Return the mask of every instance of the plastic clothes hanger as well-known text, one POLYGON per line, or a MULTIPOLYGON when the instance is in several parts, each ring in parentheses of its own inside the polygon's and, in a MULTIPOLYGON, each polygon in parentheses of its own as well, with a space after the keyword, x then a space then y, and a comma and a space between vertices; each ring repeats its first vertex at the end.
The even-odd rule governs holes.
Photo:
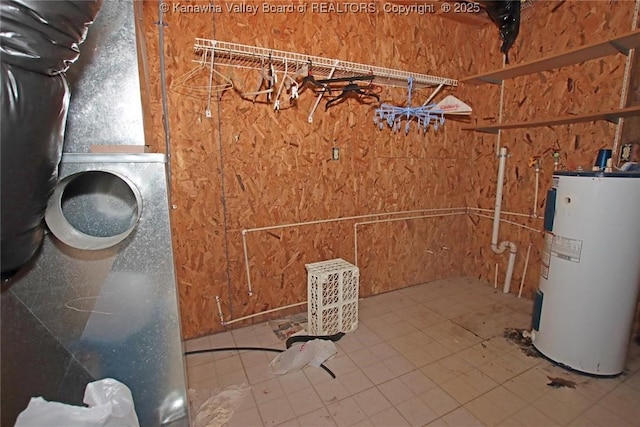
MULTIPOLYGON (((296 72, 291 76, 285 72, 283 79, 283 83, 287 91, 290 92, 290 101, 297 99, 299 96, 298 89, 299 91, 299 85, 297 80, 304 74, 308 73, 308 68, 305 64, 302 69, 299 69, 299 64, 300 63, 296 62, 296 72)), ((285 59, 285 67, 287 67, 287 63, 285 59)))
POLYGON ((287 78, 291 80, 291 84, 290 89, 291 93, 290 96, 290 100, 294 100, 298 98, 299 96, 299 86, 297 82, 297 81, 288 76, 286 76, 287 78))
POLYGON ((313 74, 312 69, 312 64, 310 59, 307 66, 302 69, 306 71, 306 73, 302 74, 302 81, 300 85, 300 91, 303 91, 307 87, 311 85, 317 88, 322 88, 323 92, 327 92, 331 93, 332 91, 329 85, 320 81, 321 80, 316 80, 313 74))
POLYGON ((411 121, 415 119, 418 126, 418 131, 425 133, 430 125, 433 124, 434 130, 438 130, 439 126, 445 124, 444 111, 438 109, 437 104, 430 104, 417 107, 411 107, 411 102, 413 86, 413 79, 411 76, 408 81, 407 107, 400 107, 387 104, 383 104, 374 112, 374 123, 382 130, 385 122, 394 132, 398 132, 401 128, 401 121, 406 120, 405 129, 405 134, 409 133, 411 121))
POLYGON ((371 97, 375 98, 380 103, 380 98, 378 94, 372 91, 373 85, 370 84, 365 86, 361 86, 356 83, 349 81, 349 83, 341 88, 342 91, 341 94, 330 100, 326 103, 325 108, 325 112, 330 106, 342 101, 353 94, 354 94, 358 97, 362 96, 367 97, 371 97))

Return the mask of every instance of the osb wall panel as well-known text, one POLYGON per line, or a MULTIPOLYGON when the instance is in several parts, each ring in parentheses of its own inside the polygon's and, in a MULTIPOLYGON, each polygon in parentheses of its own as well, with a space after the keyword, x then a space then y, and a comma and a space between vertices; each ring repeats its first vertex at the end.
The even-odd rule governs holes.
MULTIPOLYGON (((224 234, 224 211, 220 203, 221 183, 219 176, 221 161, 218 141, 211 136, 214 131, 210 121, 203 118, 206 99, 188 96, 168 90, 169 124, 171 128, 171 191, 173 243, 179 287, 179 297, 183 331, 189 333, 189 328, 200 328, 213 322, 215 309, 215 297, 219 292, 220 283, 226 283, 225 269, 211 269, 211 265, 226 266, 224 234), (205 319, 197 313, 208 313, 205 319), (195 240, 199 245, 192 245, 195 240)), ((154 134, 146 137, 152 151, 165 152, 158 52, 158 4, 154 2, 144 2, 144 24, 149 62, 151 95, 150 105, 146 106, 147 114, 153 121, 154 134)), ((165 39, 165 55, 168 87, 174 79, 192 69, 191 50, 187 46, 170 42, 176 35, 185 32, 180 27, 191 25, 194 31, 207 31, 210 27, 210 21, 190 22, 186 14, 166 14, 165 39)))
POLYGON ((398 284, 413 285, 439 279, 460 275, 460 261, 464 255, 466 234, 460 226, 466 219, 466 214, 431 218, 417 218, 394 222, 364 224, 358 227, 358 265, 361 270, 361 282, 366 284, 359 289, 363 297, 391 290, 398 284))
POLYGON ((596 1, 569 0, 564 2, 544 1, 537 1, 526 13, 521 25, 519 36, 508 56, 513 64, 542 58, 546 56, 600 41, 631 31, 632 20, 635 4, 634 0, 628 1, 602 2, 596 1))
MULTIPOLYGON (((501 131, 500 144, 507 147, 510 155, 506 163, 502 210, 542 217, 546 196, 554 169, 553 150, 559 150, 560 156, 559 170, 591 169, 598 149, 612 147, 617 125, 602 121, 551 127, 529 128, 501 131), (537 206, 533 208, 535 172, 529 161, 535 156, 541 159, 540 184, 537 206)), ((619 107, 625 61, 624 55, 614 55, 558 69, 505 81, 503 122, 540 120, 565 115, 590 113, 619 107)), ((563 3, 557 2, 536 2, 522 24, 519 37, 510 54, 511 63, 529 61, 618 35, 630 31, 635 2, 568 1, 563 3)), ((503 215, 504 219, 517 222, 534 230, 501 223, 499 240, 509 240, 517 243, 518 251, 510 292, 516 293, 524 275, 524 262, 529 243, 532 247, 522 295, 530 297, 537 286, 540 267, 540 253, 542 246, 542 219, 503 215)), ((497 136, 482 134, 466 139, 472 158, 470 177, 471 186, 468 198, 470 205, 493 209, 495 194, 498 160, 495 155, 497 136)), ((492 225, 491 219, 471 215, 473 231, 465 260, 465 272, 493 284, 496 263, 499 269, 498 288, 502 288, 508 255, 495 255, 490 248, 492 225)), ((477 86, 475 92, 469 98, 481 113, 474 116, 473 121, 497 122, 499 114, 499 86, 487 87, 477 86)), ((497 68, 488 64, 476 63, 477 68, 473 74, 497 68)))
MULTIPOLYGON (((243 307, 252 306, 258 311, 304 301, 307 294, 305 264, 336 258, 341 258, 353 263, 353 223, 340 222, 336 224, 313 224, 291 228, 252 232, 247 234, 247 245, 250 262, 249 263, 253 297, 249 298, 239 298, 243 307)), ((241 286, 240 294, 246 294, 247 288, 241 286)), ((237 283, 241 285, 247 281, 243 280, 237 283)), ((242 267, 246 268, 243 261, 242 267)))
MULTIPOLYGON (((216 69, 232 77, 236 88, 212 99, 212 118, 205 117, 206 96, 175 87, 175 82, 194 68, 192 50, 194 37, 203 37, 456 78, 473 69, 480 55, 489 55, 476 40, 468 40, 468 28, 431 16, 388 14, 379 3, 378 13, 307 13, 303 15, 228 13, 224 2, 221 13, 182 13, 171 8, 165 15, 165 48, 172 163, 172 220, 183 335, 187 338, 222 330, 215 302, 218 295, 227 320, 306 300, 306 263, 339 257, 354 263, 354 224, 371 218, 252 231, 256 228, 384 212, 466 206, 468 158, 460 121, 449 120, 443 128, 420 135, 413 124, 408 135, 377 129, 372 122, 375 105, 350 99, 325 111, 322 101, 310 125, 306 120, 315 99, 308 89, 293 106, 283 97, 285 109, 277 113, 261 96, 255 103, 241 99, 237 91, 254 90, 259 74, 220 67, 216 69), (249 297, 243 240, 244 230, 253 296, 249 297), (340 149, 340 161, 331 160, 332 146, 340 149)), ((365 296, 434 279, 462 274, 462 241, 471 224, 463 217, 401 221, 362 226, 361 258, 362 291, 365 296)), ((157 151, 164 151, 158 57, 158 3, 144 3, 144 21, 149 59, 151 98, 148 109, 155 133, 148 138, 157 151)), ((382 102, 406 105, 406 88, 382 88, 382 102)), ((452 93, 466 101, 467 89, 445 90, 435 100, 452 93)), ((424 102, 431 92, 422 90, 413 94, 414 106, 424 102)), ((478 34, 490 34, 493 43, 498 34, 492 29, 478 29, 478 34)), ((198 85, 202 75, 191 81, 191 88, 198 85)))

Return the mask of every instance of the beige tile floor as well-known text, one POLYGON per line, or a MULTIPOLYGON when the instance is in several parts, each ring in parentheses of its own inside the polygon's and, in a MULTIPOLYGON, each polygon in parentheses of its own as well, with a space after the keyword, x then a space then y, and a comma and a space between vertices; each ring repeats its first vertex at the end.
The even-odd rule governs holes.
MULTIPOLYGON (((529 328, 532 301, 504 294, 474 279, 461 278, 424 284, 360 300, 358 329, 337 342, 338 353, 325 364, 338 376, 334 380, 323 370, 307 366, 303 370, 279 376, 270 375, 267 364, 278 354, 253 351, 229 351, 187 356, 189 388, 200 390, 222 389, 234 385, 247 384, 252 388, 227 425, 240 427, 259 426, 543 426, 640 426, 640 346, 631 342, 626 371, 615 379, 599 379, 568 372, 543 359, 525 355, 517 344, 503 337, 504 328, 529 328), (576 382, 575 389, 548 387, 549 377, 560 377, 576 382)), ((186 350, 241 346, 284 348, 267 322, 185 342, 186 350)))

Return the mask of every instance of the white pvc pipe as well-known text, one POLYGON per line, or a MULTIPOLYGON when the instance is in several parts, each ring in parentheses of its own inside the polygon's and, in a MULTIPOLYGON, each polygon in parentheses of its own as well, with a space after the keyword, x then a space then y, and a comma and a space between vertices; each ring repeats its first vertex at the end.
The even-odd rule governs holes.
POLYGON ((217 306, 218 311, 218 315, 220 319, 222 325, 224 326, 224 316, 222 310, 220 299, 219 295, 218 297, 217 295, 215 298, 217 306))
POLYGON ((503 289, 503 293, 509 293, 514 268, 515 260, 517 252, 517 246, 512 242, 508 242, 510 247, 507 269, 503 289))
POLYGON ((431 212, 448 211, 460 209, 466 209, 466 207, 462 207, 458 208, 434 208, 413 210, 367 214, 354 216, 334 218, 304 222, 292 223, 245 229, 241 231, 243 243, 243 247, 245 263, 245 269, 247 281, 248 292, 249 296, 253 296, 249 263, 248 250, 246 238, 246 234, 253 232, 288 228, 300 226, 312 225, 343 221, 377 217, 382 216, 388 216, 404 214, 410 214, 424 212, 431 212))
MULTIPOLYGON (((543 230, 536 229, 516 222, 504 219, 500 219, 500 223, 501 222, 517 226, 531 231, 539 233, 543 233, 543 230)), ((478 213, 472 213, 472 215, 476 215, 476 216, 489 219, 493 219, 493 217, 491 216, 486 215, 478 213)))
POLYGON ((333 222, 337 222, 349 220, 369 218, 381 216, 386 216, 417 213, 424 212, 428 212, 447 211, 461 209, 466 209, 466 207, 453 207, 451 208, 434 208, 410 210, 403 211, 387 212, 367 214, 353 216, 333 218, 303 222, 283 224, 246 229, 243 229, 242 232, 245 233, 269 230, 287 228, 299 226, 312 225, 333 222))
POLYGON ((523 274, 522 276, 518 294, 518 298, 521 298, 522 293, 526 275, 528 266, 529 258, 531 250, 532 244, 530 243, 528 247, 527 253, 525 258, 525 262, 523 270, 523 274))
MULTIPOLYGON (((515 216, 519 216, 523 217, 532 218, 532 216, 533 215, 524 213, 512 212, 501 210, 501 215, 515 216)), ((468 207, 466 208, 470 211, 487 212, 492 213, 495 211, 492 209, 468 207)))
MULTIPOLYGON (((440 215, 427 215, 387 219, 363 222, 354 224, 354 263, 356 266, 358 257, 357 250, 358 245, 357 236, 357 229, 358 225, 403 220, 464 214, 470 211, 483 211, 492 212, 488 209, 465 207, 452 208, 435 208, 377 213, 345 217, 327 219, 303 222, 275 225, 241 230, 243 244, 243 248, 248 290, 249 297, 253 295, 249 263, 248 248, 246 238, 246 234, 253 232, 302 226, 367 218, 424 212, 439 212, 465 210, 461 212, 450 212, 440 215)), ((500 219, 499 214, 501 211, 501 196, 498 214, 498 224, 501 221, 525 228, 534 231, 539 231, 515 222, 500 219)), ((502 179, 498 183, 502 183, 504 176, 504 160, 506 157, 506 148, 503 148, 505 155, 501 157, 502 171, 502 179)), ((521 216, 527 216, 526 214, 522 214, 510 212, 504 212, 505 214, 521 216)), ((292 306, 287 306, 277 309, 269 310, 268 312, 275 311, 291 307, 292 306)), ((268 313, 262 312, 241 319, 243 319, 268 313)), ((218 297, 219 315, 223 314, 222 313, 218 297)), ((505 252, 507 246, 505 246, 499 253, 505 252)), ((491 218, 485 215, 475 214, 482 217, 491 218)), ((222 324, 228 324, 229 322, 224 322, 221 317, 222 324)), ((502 185, 500 185, 500 194, 502 194, 502 185)), ((305 304, 305 303, 294 304, 293 306, 305 304)), ((494 228, 496 223, 494 215, 494 228)), ((240 321, 237 319, 230 322, 240 321)))
POLYGON ((246 238, 247 230, 242 230, 242 237, 244 254, 245 264, 246 273, 247 277, 248 293, 249 296, 253 296, 250 274, 248 255, 247 244, 246 238))
POLYGON ((220 313, 221 321, 221 325, 226 326, 238 322, 274 312, 282 310, 308 304, 305 302, 296 303, 264 311, 245 316, 235 319, 228 321, 223 320, 221 308, 219 302, 219 297, 216 297, 216 301, 218 302, 218 309, 220 313))
POLYGON ((539 181, 540 169, 538 165, 536 165, 535 168, 535 178, 534 195, 534 199, 532 212, 531 217, 534 218, 538 218, 537 211, 538 196, 539 190, 539 181))
POLYGON ((354 261, 353 263, 357 268, 358 264, 358 236, 357 229, 358 223, 355 223, 354 226, 354 261))
POLYGON ((452 208, 448 210, 455 211, 453 212, 444 213, 429 215, 423 215, 406 217, 396 218, 391 218, 361 222, 356 223, 354 226, 371 224, 389 222, 400 221, 414 219, 424 218, 439 217, 455 215, 466 214, 466 208, 452 208))
POLYGON ((499 249, 498 242, 499 226, 502 202, 502 197, 504 182, 504 175, 507 153, 506 146, 499 149, 499 164, 497 180, 495 201, 494 208, 494 215, 491 245, 492 250, 496 253, 502 253, 506 248, 499 249))
POLYGON ((390 218, 379 220, 370 221, 355 223, 354 226, 354 264, 358 267, 358 254, 357 227, 361 225, 373 224, 378 223, 399 221, 406 220, 425 218, 430 218, 450 216, 456 215, 467 214, 466 208, 452 208, 449 210, 465 209, 460 211, 446 213, 442 213, 430 215, 424 215, 407 217, 397 218, 390 218))
POLYGON ((498 246, 498 241, 500 218, 502 203, 502 197, 504 182, 504 175, 507 153, 507 147, 501 147, 499 151, 499 162, 498 175, 496 187, 496 195, 494 211, 493 226, 491 244, 491 248, 495 254, 499 254, 503 253, 509 247, 509 256, 505 280, 503 287, 503 293, 509 293, 510 287, 517 251, 517 247, 514 242, 508 241, 503 241, 498 246))

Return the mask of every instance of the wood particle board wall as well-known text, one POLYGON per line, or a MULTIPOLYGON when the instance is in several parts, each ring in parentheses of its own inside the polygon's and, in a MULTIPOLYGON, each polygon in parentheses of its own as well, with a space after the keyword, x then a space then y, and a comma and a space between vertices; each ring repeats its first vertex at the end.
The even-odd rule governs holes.
MULTIPOLYGON (((218 296, 226 321, 306 300, 306 263, 340 257, 355 264, 356 240, 362 297, 420 283, 465 274, 493 283, 495 263, 499 263, 501 285, 508 257, 490 251, 491 220, 474 214, 355 225, 389 216, 367 216, 375 213, 465 207, 493 208, 497 169, 496 136, 461 130, 467 123, 450 119, 438 132, 397 134, 375 128, 372 117, 375 106, 351 99, 325 111, 322 102, 311 124, 306 119, 315 98, 308 92, 278 113, 260 97, 254 103, 241 98, 237 92, 255 89, 258 73, 218 66, 216 70, 233 79, 236 89, 213 94, 210 119, 205 116, 207 97, 198 86, 208 78, 199 71, 187 82, 179 80, 196 67, 192 61, 194 38, 204 37, 458 79, 502 66, 496 26, 468 26, 433 15, 384 13, 381 1, 375 13, 243 13, 226 11, 228 3, 216 1, 221 13, 186 13, 167 1, 170 10, 164 14, 164 49, 170 134, 172 223, 183 335, 187 339, 223 330, 215 301, 218 296), (333 146, 340 150, 340 161, 330 160, 333 146), (315 222, 353 216, 354 220, 315 222)), ((625 58, 619 55, 505 82, 504 121, 536 119, 617 107, 625 58)), ((502 132, 502 144, 509 146, 503 210, 528 214, 533 210, 534 169, 528 166, 530 156, 543 156, 537 214, 541 216, 554 165, 548 148, 560 147, 562 168, 591 167, 597 149, 611 146, 616 125, 600 122, 502 132)), ((630 31, 635 2, 587 1, 539 2, 528 11, 509 59, 515 64, 630 31)), ((150 80, 145 119, 154 123, 147 137, 150 151, 165 152, 159 58, 158 2, 146 1, 143 5, 150 80)), ((540 232, 503 223, 499 236, 517 242, 519 250, 511 290, 515 293, 523 275, 524 257, 530 243, 532 250, 523 293, 528 298, 537 285, 542 242, 540 232)), ((470 86, 461 84, 458 88, 445 90, 437 99, 451 93, 473 107, 472 123, 499 119, 499 85, 470 86)), ((381 93, 382 102, 404 105, 406 90, 385 87, 381 93)), ((541 218, 503 217, 536 230, 543 228, 541 218)), ((283 316, 291 311, 279 311, 247 322, 283 316)), ((427 98, 429 91, 413 94, 416 104, 427 98)), ((174 3, 207 6, 207 1, 174 3)))
MULTIPOLYGON (((538 219, 506 215, 502 218, 542 231, 542 218, 547 189, 551 186, 551 177, 554 170, 553 153, 554 147, 560 150, 560 170, 591 169, 598 149, 613 147, 616 125, 605 121, 559 126, 503 130, 500 137, 502 145, 508 147, 510 155, 506 163, 503 210, 524 214, 533 214, 535 171, 528 163, 533 156, 541 156, 540 188, 536 211, 538 219)), ((540 120, 559 116, 600 111, 619 108, 626 57, 618 54, 559 69, 520 77, 505 81, 504 94, 503 122, 514 122, 540 120)), ((568 1, 564 2, 535 2, 523 21, 518 39, 510 54, 511 64, 537 59, 585 44, 607 39, 631 30, 634 12, 635 2, 568 1)), ((467 198, 472 206, 493 209, 498 161, 495 155, 497 135, 475 133, 465 140, 473 160, 471 170, 471 188, 467 198)), ((508 256, 493 254, 490 247, 492 227, 491 219, 471 216, 472 231, 465 261, 465 272, 493 284, 496 262, 499 266, 498 287, 502 288, 508 256)), ((532 248, 523 291, 524 297, 530 297, 538 285, 542 236, 541 232, 502 223, 500 230, 500 240, 514 241, 519 248, 511 288, 511 293, 517 293, 524 273, 524 261, 529 243, 532 248)), ((476 88, 469 98, 476 111, 483 111, 473 116, 476 121, 497 121, 499 114, 500 87, 496 85, 483 85, 476 88)), ((499 68, 492 64, 479 64, 474 74, 499 68)))
MULTIPOLYGON (((413 125, 409 134, 393 135, 389 129, 379 130, 372 124, 375 105, 349 100, 324 111, 324 101, 315 113, 312 125, 306 119, 315 98, 307 90, 293 106, 283 99, 283 111, 276 112, 259 97, 255 103, 242 99, 234 89, 212 97, 212 118, 205 117, 206 95, 195 93, 203 77, 197 73, 186 83, 180 79, 193 68, 193 44, 197 36, 453 78, 472 72, 479 56, 497 54, 499 42, 495 28, 475 29, 480 34, 490 34, 491 45, 484 49, 479 40, 467 41, 468 28, 436 16, 387 14, 379 1, 375 13, 248 14, 226 12, 226 2, 212 2, 224 8, 221 13, 182 13, 168 1, 169 11, 164 14, 164 46, 170 133, 172 223, 183 336, 189 338, 223 330, 214 298, 219 297, 226 321, 306 300, 306 263, 341 257, 355 263, 355 222, 387 218, 368 214, 466 206, 468 157, 460 121, 450 120, 437 133, 432 129, 422 136, 413 125), (367 216, 360 219, 283 227, 278 226, 353 216, 367 216), (246 241, 249 274, 253 295, 249 297, 243 233, 246 241), (333 146, 340 150, 340 161, 330 160, 333 146)), ((414 219, 358 226, 358 264, 361 270, 361 295, 367 296, 427 281, 463 274, 464 241, 472 224, 463 216, 414 219)), ((165 152, 159 61, 158 2, 148 1, 143 4, 150 79, 150 99, 145 118, 153 123, 153 133, 147 136, 152 151, 165 152)), ((232 77, 238 91, 255 89, 259 73, 219 66, 216 70, 232 77)), ((406 89, 383 87, 381 97, 383 102, 406 105, 406 89)), ((472 91, 460 89, 445 89, 436 101, 450 93, 464 100, 472 91)), ((414 105, 424 101, 431 91, 414 92, 414 105)), ((179 5, 208 5, 204 2, 184 2, 179 5)), ((270 317, 278 317, 289 313, 281 310, 270 317)), ((270 316, 260 316, 255 321, 266 321, 270 316)))

